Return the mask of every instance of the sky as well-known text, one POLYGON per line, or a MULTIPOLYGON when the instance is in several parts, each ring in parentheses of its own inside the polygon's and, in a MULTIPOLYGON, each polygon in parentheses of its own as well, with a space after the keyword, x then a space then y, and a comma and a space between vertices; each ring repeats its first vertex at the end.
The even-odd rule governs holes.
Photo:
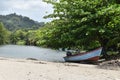
POLYGON ((45 19, 43 18, 44 16, 49 14, 53 12, 53 10, 52 5, 48 4, 44 2, 41 1, 43 0, 0 0, 0 15, 5 15, 13 13, 17 13, 16 14, 29 17, 29 18, 39 22, 48 22, 52 20, 53 19, 47 18, 49 19, 45 19))

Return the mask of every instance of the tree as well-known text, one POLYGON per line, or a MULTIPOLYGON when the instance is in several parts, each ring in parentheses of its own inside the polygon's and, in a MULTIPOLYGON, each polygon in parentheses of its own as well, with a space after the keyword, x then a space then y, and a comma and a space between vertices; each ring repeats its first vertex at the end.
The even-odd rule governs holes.
POLYGON ((26 36, 27 32, 25 32, 25 30, 20 29, 18 30, 17 30, 11 33, 10 38, 10 40, 12 44, 17 44, 19 43, 22 44, 20 43, 25 44, 25 41, 27 37, 26 36))
MULTIPOLYGON (((44 17, 47 18, 56 18, 57 24, 57 26, 60 26, 64 28, 62 29, 67 29, 67 32, 60 35, 63 36, 68 36, 72 37, 68 40, 72 39, 73 43, 76 45, 80 45, 86 47, 84 48, 89 48, 88 46, 95 44, 98 44, 91 47, 93 48, 101 46, 103 47, 103 55, 105 56, 108 54, 106 53, 110 46, 118 44, 120 40, 119 36, 120 30, 120 4, 118 0, 43 0, 46 2, 52 4, 54 9, 54 13, 44 17), (115 43, 110 43, 113 41, 115 41, 115 43)), ((70 44, 67 45, 70 46, 70 44)))
POLYGON ((2 45, 9 42, 8 38, 9 34, 9 33, 5 28, 3 24, 3 23, 0 22, 0 45, 2 45))
POLYGON ((37 37, 36 32, 35 30, 31 31, 33 30, 29 30, 26 35, 25 38, 26 45, 36 45, 36 40, 37 42, 36 37, 37 37))

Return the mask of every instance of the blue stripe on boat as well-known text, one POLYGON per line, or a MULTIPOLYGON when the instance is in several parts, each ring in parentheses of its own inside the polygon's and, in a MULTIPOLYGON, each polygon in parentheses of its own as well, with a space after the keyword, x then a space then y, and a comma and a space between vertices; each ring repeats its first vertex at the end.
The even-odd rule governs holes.
POLYGON ((86 60, 93 57, 100 56, 102 49, 101 47, 100 49, 93 51, 92 51, 88 53, 83 55, 79 55, 67 57, 64 57, 65 61, 79 61, 86 60))

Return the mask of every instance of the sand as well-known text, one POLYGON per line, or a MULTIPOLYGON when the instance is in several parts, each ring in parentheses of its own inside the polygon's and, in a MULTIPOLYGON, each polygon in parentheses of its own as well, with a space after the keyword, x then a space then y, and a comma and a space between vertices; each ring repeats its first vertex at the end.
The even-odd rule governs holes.
POLYGON ((58 63, 54 62, 38 61, 32 60, 18 59, 2 58, 0 58, 0 80, 120 80, 120 70, 111 70, 99 69, 95 66, 97 65, 76 64, 78 63, 58 63))

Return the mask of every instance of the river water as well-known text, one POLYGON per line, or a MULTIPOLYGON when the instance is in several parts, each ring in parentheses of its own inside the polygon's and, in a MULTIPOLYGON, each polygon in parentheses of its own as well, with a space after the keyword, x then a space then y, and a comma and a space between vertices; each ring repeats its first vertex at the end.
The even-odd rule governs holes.
POLYGON ((49 48, 44 48, 32 46, 28 46, 14 45, 2 45, 4 46, 0 46, 0 57, 16 58, 25 59, 30 58, 34 58, 40 60, 47 61, 60 62, 64 62, 63 56, 64 57, 65 56, 65 52, 56 50, 48 49, 49 48))

